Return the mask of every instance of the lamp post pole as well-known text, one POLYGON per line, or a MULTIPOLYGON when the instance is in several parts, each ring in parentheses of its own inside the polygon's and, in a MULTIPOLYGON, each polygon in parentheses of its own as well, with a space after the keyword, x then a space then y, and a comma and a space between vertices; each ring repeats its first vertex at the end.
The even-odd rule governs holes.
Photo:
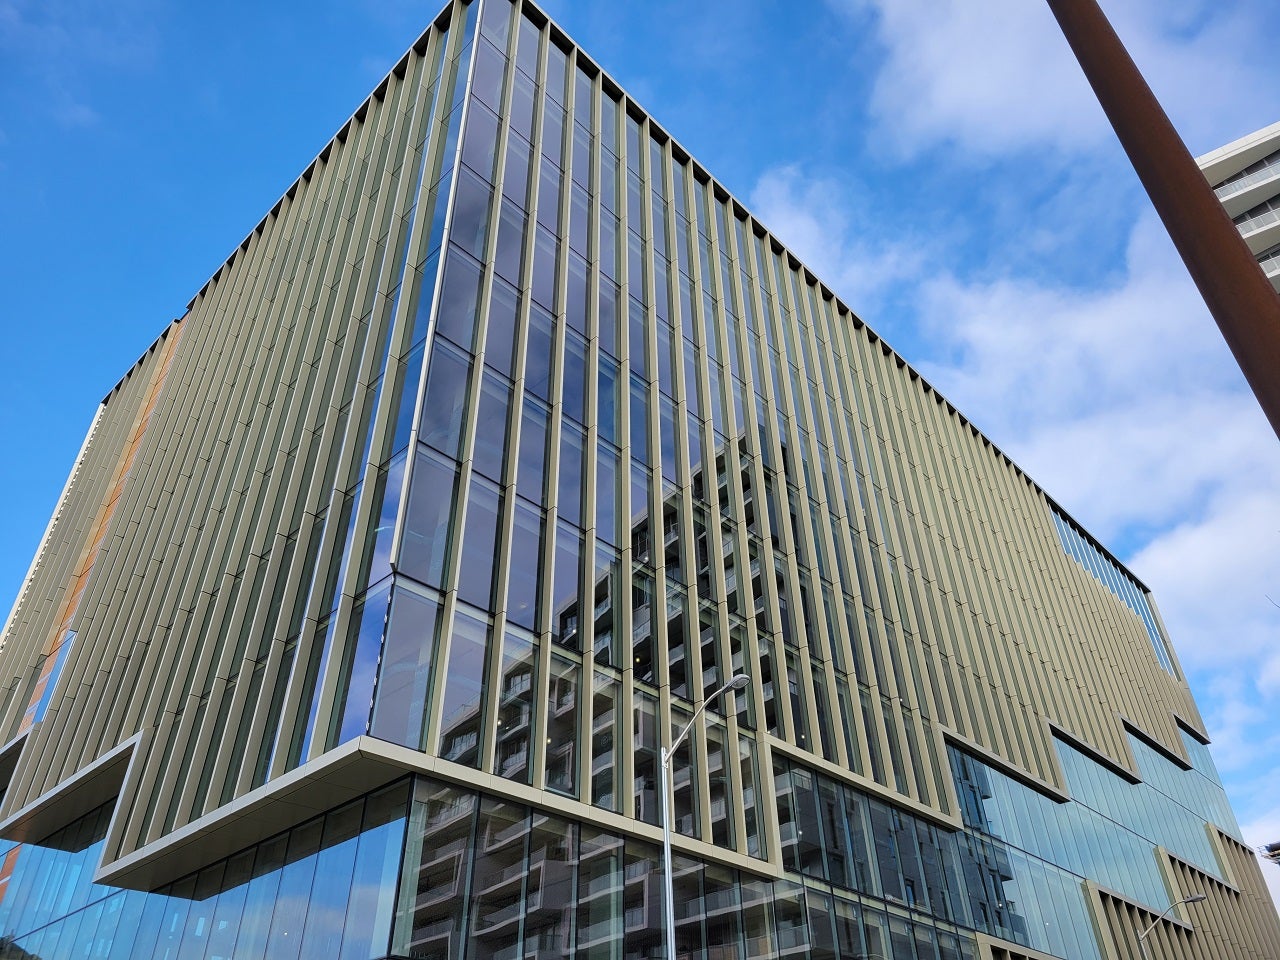
POLYGON ((1274 431, 1280 436, 1280 316, 1280 300, 1107 19, 1096 0, 1046 0, 1185 265, 1274 431))
POLYGON ((661 748, 660 776, 663 811, 663 851, 664 903, 667 960, 675 960, 676 952, 673 872, 670 825, 674 806, 674 793, 670 778, 670 762, 676 750, 688 735, 694 724, 707 706, 729 691, 742 689, 750 684, 750 677, 738 673, 703 701, 669 748, 661 748))
POLYGON ((1146 938, 1160 921, 1179 905, 1201 902, 1208 898, 1202 893, 1196 893, 1182 899, 1170 905, 1138 935, 1138 941, 1144 957, 1150 957, 1146 943, 1146 938))

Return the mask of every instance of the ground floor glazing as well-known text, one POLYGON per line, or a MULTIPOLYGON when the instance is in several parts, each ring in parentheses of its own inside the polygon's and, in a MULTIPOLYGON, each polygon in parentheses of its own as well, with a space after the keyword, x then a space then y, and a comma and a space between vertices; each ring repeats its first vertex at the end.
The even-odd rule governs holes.
MULTIPOLYGON (((405 778, 149 893, 93 883, 113 809, 111 801, 36 844, 0 845, 0 960, 65 957, 224 960, 232 957, 459 960, 663 958, 662 861, 656 844, 462 786, 420 776, 405 778)), ((967 829, 953 831, 792 762, 777 760, 774 776, 784 877, 759 874, 677 856, 674 871, 677 955, 682 960, 882 957, 891 960, 972 960, 978 932, 1073 960, 1098 958, 1082 887, 1086 876, 1132 892, 1139 902, 1162 896, 1145 877, 1092 877, 1091 852, 1068 838, 1099 833, 1074 821, 1095 814, 1079 802, 1053 803, 955 750, 952 759, 967 829), (1038 844, 1066 850, 1053 859, 1021 838, 1020 819, 1040 824, 1038 844)), ((1142 786, 1106 783, 1112 798, 1142 786)), ((1163 793, 1140 810, 1163 814, 1163 793)))

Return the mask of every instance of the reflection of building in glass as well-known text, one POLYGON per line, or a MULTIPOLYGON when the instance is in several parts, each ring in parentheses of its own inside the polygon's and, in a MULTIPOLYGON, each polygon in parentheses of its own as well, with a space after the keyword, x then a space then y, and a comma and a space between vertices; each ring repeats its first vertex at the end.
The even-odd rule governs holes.
POLYGON ((1107 958, 1133 955, 1132 932, 1191 891, 1209 898, 1152 932, 1155 958, 1275 957, 1280 929, 1209 760, 1202 723, 1148 591, 844 306, 620 88, 529 3, 454 0, 101 406, 0 648, 0 957, 650 958, 662 955, 658 753, 710 693, 739 671, 754 681, 733 700, 713 705, 673 762, 679 958, 1107 958))
POLYGON ((1197 162, 1220 200, 1275 289, 1280 293, 1280 121, 1198 158, 1197 162))

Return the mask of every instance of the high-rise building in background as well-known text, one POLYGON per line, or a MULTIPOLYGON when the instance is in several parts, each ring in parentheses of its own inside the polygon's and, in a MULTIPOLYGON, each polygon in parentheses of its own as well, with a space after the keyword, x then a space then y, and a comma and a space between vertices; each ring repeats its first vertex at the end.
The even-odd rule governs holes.
POLYGON ((1215 774, 1202 722, 1147 590, 839 300, 553 24, 527 2, 454 0, 102 403, 1 640, 0 957, 634 958, 662 956, 659 753, 707 695, 741 672, 751 686, 710 706, 673 762, 676 933, 680 958, 1136 958, 1140 929, 1153 958, 1277 958, 1280 925, 1215 774), (1206 897, 1157 919, 1177 899, 1206 897))
POLYGON ((1277 292, 1280 292, 1280 121, 1198 158, 1197 162, 1277 292))

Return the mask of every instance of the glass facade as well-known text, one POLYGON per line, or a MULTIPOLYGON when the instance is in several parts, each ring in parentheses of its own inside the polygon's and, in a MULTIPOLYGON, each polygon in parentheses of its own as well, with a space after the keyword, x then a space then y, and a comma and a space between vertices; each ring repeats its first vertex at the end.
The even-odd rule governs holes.
MULTIPOLYGON (((38 843, 1 849, 8 894, 0 903, 0 957, 78 955, 109 957, 449 958, 525 956, 598 958, 662 956, 661 861, 655 845, 492 795, 419 777, 354 801, 148 894, 92 883, 113 806, 109 803, 38 843)), ((765 879, 682 856, 674 860, 679 957, 862 957, 868 953, 915 960, 955 960, 974 956, 973 930, 1071 960, 1099 958, 1080 881, 1090 879, 1159 911, 1167 897, 1153 849, 1162 843, 1190 862, 1203 853, 1172 812, 1177 802, 1145 784, 1128 783, 1065 744, 1059 747, 1075 796, 1059 803, 955 749, 950 752, 966 830, 951 830, 795 763, 778 760, 774 774, 785 879, 765 879)), ((681 768, 677 762, 676 825, 679 821, 681 768)), ((1197 865, 1221 875, 1217 862, 1197 865)))
MULTIPOLYGON (((264 957, 445 960, 510 957, 609 958, 663 956, 661 852, 654 844, 496 796, 416 776, 358 799, 147 894, 93 883, 114 803, 108 803, 38 843, 0 848, 5 896, 0 902, 0 959, 45 956, 192 958, 264 957)), ((954 748, 950 753, 967 829, 954 831, 795 763, 780 761, 775 771, 784 878, 767 879, 681 855, 673 860, 679 958, 859 958, 870 955, 915 960, 966 960, 975 956, 974 930, 1070 960, 1099 958, 1081 882, 1086 877, 1160 911, 1167 895, 1154 858, 1154 843, 1186 845, 1169 813, 1174 799, 1122 780, 1064 744, 1060 747, 1078 798, 1058 803, 954 748), (1127 819, 1147 824, 1147 837, 1109 818, 1127 790, 1142 810, 1127 819)))
POLYGON ((1097 956, 1097 945, 1085 937, 1065 953, 1049 937, 1050 930, 1070 930, 1085 917, 1085 905, 1078 881, 1085 878, 1143 905, 1157 914, 1178 897, 1172 897, 1156 848, 1162 847, 1208 876, 1227 882, 1229 875, 1211 844, 1206 821, 1237 837, 1240 831, 1228 806, 1204 746, 1187 735, 1188 747, 1194 742, 1200 749, 1191 753, 1205 770, 1183 768, 1131 734, 1129 739, 1144 780, 1132 783, 1063 741, 1056 742, 1071 798, 1063 804, 953 747, 949 750, 966 827, 976 836, 995 842, 1009 862, 1017 865, 1000 900, 1036 904, 1045 915, 1043 940, 1038 923, 1022 923, 1030 938, 1008 937, 1059 956, 1097 956), (1031 869, 1074 876, 1075 882, 1063 885, 1060 896, 1049 898, 1035 892, 1044 888, 1016 875, 1031 869))
MULTIPOLYGON (((525 956, 589 960, 663 956, 661 860, 657 846, 430 779, 416 778, 368 795, 150 893, 106 887, 91 882, 113 807, 108 803, 36 845, 9 845, 4 851, 4 875, 19 895, 6 897, 0 910, 0 960, 38 956, 214 960, 235 957, 372 960, 470 960, 525 956)), ((673 877, 677 900, 677 947, 680 958, 858 958, 874 953, 917 960, 969 960, 975 956, 973 937, 954 924, 830 887, 793 880, 768 880, 678 856, 673 877)))
MULTIPOLYGON (((68 582, 48 580, 71 561, 34 564, 32 595, 60 598, 44 622, 26 612, 0 644, 1 704, 15 754, 3 759, 3 817, 44 802, 51 791, 133 737, 118 808, 109 804, 36 844, 0 846, 0 957, 656 958, 664 955, 656 828, 675 831, 678 960, 1019 957, 1018 947, 1070 960, 1112 956, 1099 888, 1109 902, 1156 914, 1174 897, 1161 847, 1197 885, 1216 885, 1219 928, 1244 915, 1240 867, 1246 854, 1199 729, 1193 704, 1146 590, 873 333, 531 3, 454 0, 196 300, 148 381, 113 399, 99 437, 124 436, 70 484, 65 517, 107 517, 84 536, 113 544, 68 582), (216 839, 238 802, 270 802, 282 778, 345 776, 327 764, 358 761, 393 766, 399 784, 344 806, 151 892, 106 888, 90 881, 103 858, 216 839), (661 750, 698 714, 672 761, 670 798, 659 795, 661 750), (752 681, 728 697, 708 701, 733 675, 752 681), (109 504, 129 520, 128 532, 106 531, 109 504)), ((58 526, 72 557, 95 555, 58 526)))
POLYGON ((4 895, 0 903, 0 959, 13 960, 35 957, 223 960, 233 957, 373 959, 386 957, 408 812, 409 785, 402 783, 343 806, 151 892, 113 888, 93 882, 115 802, 104 805, 37 844, 2 846, 4 895))
MULTIPOLYGON (((980 818, 982 810, 994 809, 1013 815, 1011 796, 1024 806, 1017 811, 1027 831, 1043 828, 1043 817, 1032 828, 1027 807, 1055 807, 1056 803, 958 752, 952 751, 958 790, 964 804, 966 830, 956 832, 796 764, 785 764, 776 774, 785 867, 810 881, 826 881, 833 897, 857 896, 864 905, 900 913, 918 923, 941 920, 1060 957, 1097 960, 1100 950, 1092 934, 1081 878, 1095 875, 1071 868, 1071 859, 1055 859, 1040 842, 1019 846, 1023 834, 1007 835, 980 818), (1004 791, 992 799, 992 782, 1004 791)), ((1075 821, 1056 839, 1085 837, 1075 821)), ((1140 852, 1155 867, 1154 855, 1149 842, 1140 852)))
POLYGON ((1130 737, 1141 778, 1158 791, 1192 813, 1199 819, 1213 824, 1243 843, 1243 837, 1222 785, 1207 744, 1183 729, 1182 740, 1191 764, 1189 770, 1169 761, 1164 755, 1136 737, 1130 737))
MULTIPOLYGON (((416 783, 394 937, 393 955, 431 960, 514 957, 573 958, 595 960, 663 957, 662 871, 658 846, 496 798, 419 777, 416 783)), ((802 878, 768 880, 678 855, 674 860, 677 956, 685 960, 812 958, 818 960, 880 956, 918 960, 967 960, 976 956, 973 935, 958 925, 897 903, 802 878)))
POLYGON ((848 327, 795 265, 657 129, 629 110, 622 93, 532 13, 495 0, 479 16, 469 96, 464 97, 456 184, 438 259, 442 266, 410 456, 379 470, 405 467, 406 503, 389 561, 395 576, 356 595, 344 652, 325 659, 309 681, 318 689, 332 684, 345 702, 322 741, 306 727, 299 757, 366 732, 648 820, 645 743, 604 733, 614 717, 656 708, 673 725, 735 671, 748 670, 758 682, 691 742, 683 821, 700 838, 759 856, 763 848, 756 811, 725 802, 721 787, 698 789, 708 762, 724 768, 727 784, 753 776, 722 760, 735 754, 753 768, 761 732, 783 737, 917 800, 946 804, 924 676, 897 651, 900 640, 934 649, 921 600, 893 496, 891 433, 822 347, 832 337, 856 352, 848 327), (523 646, 531 694, 500 730, 502 649, 523 646), (600 728, 598 749, 577 750, 578 725, 600 728), (434 610, 428 643, 408 608, 434 610), (512 723, 536 735, 534 758, 512 723), (637 789, 617 789, 628 770, 637 789))

